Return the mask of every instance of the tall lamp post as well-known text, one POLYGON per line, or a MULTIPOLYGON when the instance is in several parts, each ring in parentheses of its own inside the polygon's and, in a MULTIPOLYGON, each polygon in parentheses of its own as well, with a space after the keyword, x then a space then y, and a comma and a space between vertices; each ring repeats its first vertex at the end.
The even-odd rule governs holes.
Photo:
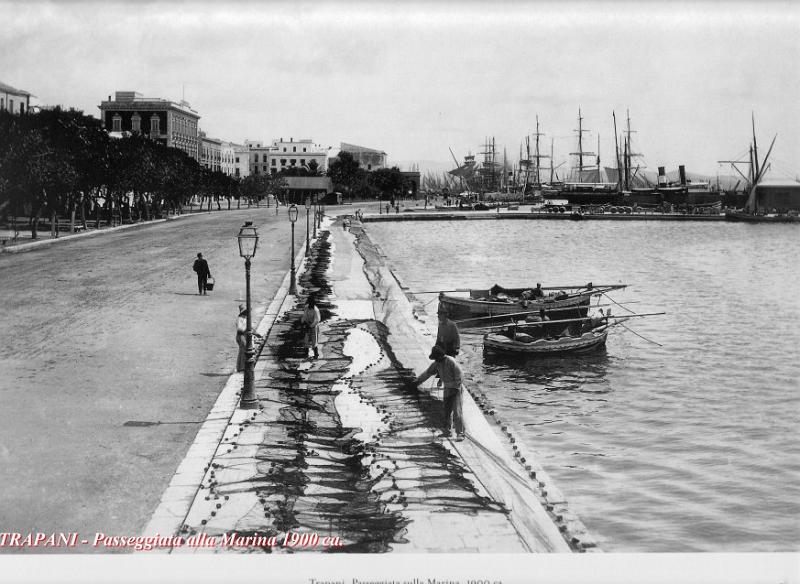
POLYGON ((309 229, 310 231, 309 222, 309 214, 311 206, 310 198, 308 196, 305 201, 306 217, 307 221, 306 222, 306 246, 305 255, 308 256, 310 255, 309 242, 309 229))
POLYGON ((291 224, 291 277, 289 293, 293 295, 297 294, 295 278, 296 278, 295 271, 295 246, 294 242, 295 224, 298 217, 298 210, 296 205, 294 203, 289 207, 288 212, 291 224))
POLYGON ((314 212, 315 210, 314 219, 314 223, 313 221, 314 229, 313 236, 315 240, 317 236, 317 219, 318 215, 317 206, 317 195, 315 194, 313 195, 314 199, 314 212))
POLYGON ((248 220, 241 228, 237 237, 239 246, 240 256, 245 259, 247 324, 246 333, 246 364, 244 374, 244 384, 239 407, 243 409, 256 409, 258 405, 254 390, 254 373, 255 351, 253 345, 253 334, 251 316, 250 272, 251 258, 255 255, 259 238, 257 230, 248 220))

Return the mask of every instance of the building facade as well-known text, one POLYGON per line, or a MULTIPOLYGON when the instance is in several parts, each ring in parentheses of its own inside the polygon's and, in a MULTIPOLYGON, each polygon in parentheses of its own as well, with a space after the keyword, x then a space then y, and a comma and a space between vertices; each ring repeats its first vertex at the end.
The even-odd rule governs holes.
POLYGON ((386 160, 387 156, 386 152, 379 150, 364 147, 346 143, 340 143, 340 152, 349 152, 357 162, 359 162, 361 168, 370 171, 386 168, 386 160))
POLYGON ((30 106, 30 98, 35 97, 26 91, 15 88, 0 81, 0 111, 5 111, 16 114, 23 114, 27 112, 30 106))
POLYGON ((202 156, 198 124, 200 116, 186 101, 176 102, 159 98, 147 98, 135 91, 117 91, 112 101, 111 96, 100 104, 101 120, 107 131, 114 133, 128 132, 140 133, 163 143, 167 146, 181 149, 200 163, 202 156))
POLYGON ((249 168, 250 174, 256 175, 269 173, 268 155, 271 147, 260 141, 245 140, 245 147, 247 148, 249 159, 249 168))
POLYGON ((206 168, 213 171, 221 171, 222 161, 222 140, 208 137, 203 131, 199 131, 200 147, 200 151, 201 155, 200 160, 201 165, 206 168))
POLYGON ((223 141, 221 144, 221 157, 220 170, 227 175, 233 177, 240 179, 250 175, 250 156, 249 151, 246 146, 230 142, 223 141))
POLYGON ((282 170, 293 167, 308 168, 312 161, 316 162, 317 169, 321 173, 327 171, 327 149, 313 143, 312 139, 306 139, 295 141, 291 138, 288 142, 281 139, 273 141, 267 153, 267 166, 271 174, 276 174, 282 170))

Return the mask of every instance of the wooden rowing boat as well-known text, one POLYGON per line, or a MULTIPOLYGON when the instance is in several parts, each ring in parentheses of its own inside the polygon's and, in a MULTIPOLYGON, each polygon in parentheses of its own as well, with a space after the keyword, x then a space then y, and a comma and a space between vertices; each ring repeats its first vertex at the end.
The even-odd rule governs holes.
POLYGON ((514 338, 502 333, 489 333, 484 336, 484 351, 491 353, 512 356, 545 356, 586 353, 598 350, 605 345, 609 327, 604 325, 583 333, 578 336, 565 335, 555 338, 530 338, 526 335, 517 334, 514 338))
MULTIPOLYGON (((543 309, 547 312, 561 312, 559 317, 578 316, 586 316, 592 296, 626 287, 622 285, 594 286, 590 283, 584 286, 577 286, 557 288, 542 288, 551 292, 540 298, 531 298, 529 294, 535 287, 521 288, 503 288, 496 285, 490 289, 468 289, 469 297, 463 297, 444 293, 439 294, 439 305, 446 310, 450 320, 466 321, 473 318, 492 316, 500 316, 528 311, 536 313, 543 309), (575 314, 568 314, 568 309, 575 309, 575 314)), ((467 321, 464 326, 472 326, 467 321)))

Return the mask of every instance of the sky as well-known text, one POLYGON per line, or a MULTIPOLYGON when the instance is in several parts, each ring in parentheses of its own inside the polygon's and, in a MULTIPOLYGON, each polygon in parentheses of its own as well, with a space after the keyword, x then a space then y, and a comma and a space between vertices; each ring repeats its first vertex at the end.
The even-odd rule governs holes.
POLYGON ((539 116, 542 150, 548 153, 552 144, 556 164, 572 165, 568 155, 577 149, 578 109, 582 111, 586 148, 596 152, 599 132, 601 163, 614 167, 614 111, 619 134, 629 111, 634 152, 644 154, 641 163, 654 172, 657 166, 705 174, 733 174, 730 167, 716 162, 746 156, 752 133, 752 114, 762 158, 774 135, 778 136, 771 157, 773 178, 800 177, 800 2, 654 2, 523 2, 402 2, 319 0, 314 2, 154 1, 0 1, 0 81, 35 94, 37 104, 72 106, 99 117, 98 104, 116 91, 135 90, 150 98, 186 99, 201 115, 200 126, 208 135, 230 141, 309 138, 326 147, 346 142, 386 151, 390 165, 453 168, 453 157, 479 153, 486 138, 495 138, 498 154, 516 160, 525 137, 534 131, 539 116))

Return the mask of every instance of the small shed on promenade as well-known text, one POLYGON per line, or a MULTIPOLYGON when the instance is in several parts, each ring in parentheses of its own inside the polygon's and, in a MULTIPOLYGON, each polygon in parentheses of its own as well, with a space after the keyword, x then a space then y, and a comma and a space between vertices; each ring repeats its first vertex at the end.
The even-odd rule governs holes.
POLYGON ((284 177, 287 202, 300 205, 304 204, 307 197, 317 195, 320 199, 333 192, 332 183, 330 177, 284 177))

